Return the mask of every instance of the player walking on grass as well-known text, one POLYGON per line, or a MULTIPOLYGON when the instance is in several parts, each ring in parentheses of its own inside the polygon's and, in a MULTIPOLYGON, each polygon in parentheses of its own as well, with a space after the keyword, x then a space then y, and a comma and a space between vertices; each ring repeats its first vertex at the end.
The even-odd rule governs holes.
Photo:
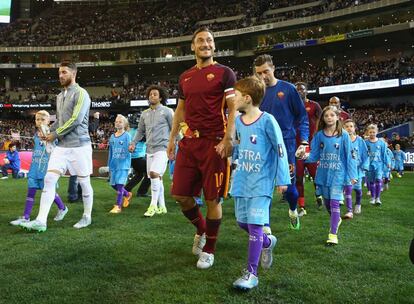
POLYGON ((259 78, 251 77, 238 81, 235 85, 235 104, 237 110, 244 113, 236 118, 236 138, 241 142, 234 148, 233 160, 237 160, 237 166, 233 174, 232 194, 235 202, 235 213, 238 225, 249 234, 247 268, 243 271, 243 275, 233 283, 234 288, 249 289, 258 286, 258 264, 261 255, 261 265, 265 270, 271 267, 273 259, 272 253, 277 241, 275 235, 268 235, 263 232, 263 225, 268 222, 270 203, 272 199, 275 185, 279 193, 285 191, 290 183, 289 168, 285 146, 283 142, 282 133, 278 124, 272 115, 258 110, 265 91, 265 85, 259 78))
MULTIPOLYGON (((54 143, 47 143, 41 140, 42 134, 42 128, 47 129, 50 122, 50 116, 47 111, 41 110, 36 113, 35 116, 36 132, 33 138, 34 142, 34 147, 32 153, 31 165, 28 174, 28 188, 24 212, 22 216, 15 220, 10 222, 11 225, 17 226, 29 222, 32 209, 35 201, 35 197, 37 190, 43 190, 44 180, 51 151, 53 149, 54 143)), ((54 219, 56 221, 62 221, 68 211, 68 209, 63 202, 59 195, 56 192, 54 200, 58 208, 58 212, 54 219)))
POLYGON ((229 168, 227 157, 231 155, 235 113, 234 104, 234 85, 236 78, 234 72, 229 68, 214 61, 213 56, 215 48, 213 34, 208 28, 202 27, 193 34, 191 46, 196 58, 196 65, 183 73, 179 80, 179 100, 175 114, 167 152, 170 159, 174 159, 175 155, 176 138, 179 132, 180 126, 184 129, 184 137, 179 143, 173 178, 172 194, 174 198, 180 205, 183 213, 196 228, 192 253, 199 256, 197 267, 203 269, 211 267, 214 262, 214 256, 217 238, 222 216, 221 198, 225 196, 228 188, 229 168), (200 195, 202 189, 207 207, 207 215, 205 220, 193 198, 200 195), (227 107, 228 118, 224 115, 227 107))
MULTIPOLYGON (((320 118, 322 110, 318 103, 307 98, 307 86, 304 82, 299 82, 295 84, 295 85, 298 92, 303 102, 308 116, 309 126, 309 141, 311 141, 314 135, 317 131, 320 118)), ((317 167, 317 163, 308 163, 301 159, 296 159, 296 186, 298 193, 298 200, 299 210, 298 215, 303 216, 307 214, 305 207, 304 186, 305 167, 308 171, 310 176, 315 180, 316 171, 317 167)), ((317 195, 316 200, 319 209, 323 204, 323 198, 317 195)), ((297 132, 296 139, 297 147, 301 144, 300 135, 297 132)))
POLYGON ((131 192, 128 192, 124 187, 128 177, 131 161, 131 154, 128 149, 131 141, 130 135, 127 131, 128 127, 128 119, 122 115, 117 115, 115 122, 115 126, 116 132, 111 135, 109 142, 109 149, 108 164, 110 175, 110 184, 117 192, 117 200, 110 213, 120 213, 122 210, 123 201, 126 208, 129 204, 129 200, 132 196, 131 192))
POLYGON ((368 140, 367 138, 366 142, 369 158, 369 168, 366 176, 367 178, 367 184, 371 194, 371 198, 370 203, 373 205, 382 205, 380 198, 382 187, 382 183, 384 167, 391 166, 386 152, 387 146, 385 142, 377 138, 378 129, 376 125, 372 124, 367 127, 368 140))
MULTIPOLYGON (((296 161, 295 152, 297 147, 296 142, 296 129, 299 129, 299 141, 300 145, 298 149, 301 150, 308 146, 309 128, 309 123, 307 113, 302 100, 293 84, 276 78, 274 74, 275 70, 271 55, 264 54, 257 57, 254 62, 254 69, 257 76, 265 82, 266 86, 266 92, 259 109, 273 115, 281 128, 285 145, 287 150, 287 155, 290 169, 291 183, 286 191, 285 196, 289 204, 289 209, 290 227, 296 230, 300 230, 300 222, 297 210, 298 192, 296 187, 295 166, 296 161)), ((265 226, 265 231, 271 234, 270 223, 270 217, 268 222, 265 226)))
POLYGON ((151 217, 157 214, 163 214, 167 213, 164 194, 164 187, 162 178, 167 168, 168 159, 166 150, 173 121, 173 113, 171 109, 165 106, 168 96, 166 90, 159 86, 150 86, 146 92, 146 96, 149 101, 150 108, 142 112, 139 122, 137 132, 130 146, 130 151, 133 152, 137 143, 145 137, 147 148, 146 152, 147 156, 147 173, 151 180, 151 201, 147 210, 144 214, 145 217, 151 217))
POLYGON ((357 167, 358 173, 357 182, 353 185, 349 183, 349 184, 344 187, 345 201, 347 212, 344 216, 345 219, 353 219, 352 198, 352 190, 355 190, 356 201, 354 210, 355 214, 361 214, 362 184, 362 180, 365 175, 365 173, 368 169, 369 162, 368 153, 367 147, 364 140, 360 136, 356 135, 355 129, 355 125, 354 120, 348 119, 344 121, 344 128, 348 133, 350 137, 351 141, 351 150, 352 156, 357 162, 357 167))
POLYGON ((351 151, 351 141, 347 132, 342 129, 342 125, 339 118, 339 112, 336 107, 328 106, 323 109, 319 126, 319 131, 314 137, 311 143, 311 149, 308 162, 319 162, 315 181, 317 194, 323 196, 325 205, 330 215, 330 229, 327 242, 327 245, 333 245, 338 244, 338 229, 341 223, 339 202, 343 199, 343 188, 347 183, 355 184, 358 178, 356 158, 353 157, 351 151))
POLYGON ((44 179, 44 185, 40 202, 40 207, 37 219, 21 225, 29 230, 44 231, 47 229, 47 217, 56 194, 56 185, 61 175, 69 171, 70 175, 78 175, 78 181, 82 188, 82 195, 84 207, 83 215, 80 221, 73 226, 78 229, 86 227, 91 224, 91 217, 93 202, 93 191, 90 180, 90 174, 92 174, 92 147, 88 130, 89 110, 91 102, 90 98, 86 90, 80 87, 76 82, 77 66, 72 62, 62 62, 59 68, 59 80, 64 89, 57 97, 56 110, 56 120, 51 127, 48 135, 42 136, 42 139, 50 143, 58 140, 57 146, 52 152, 49 160, 47 172, 44 179))

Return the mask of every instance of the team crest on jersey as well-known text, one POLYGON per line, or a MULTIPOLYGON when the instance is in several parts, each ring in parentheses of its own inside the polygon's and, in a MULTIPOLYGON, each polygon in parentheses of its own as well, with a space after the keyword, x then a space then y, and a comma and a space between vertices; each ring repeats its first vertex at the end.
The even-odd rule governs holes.
POLYGON ((253 134, 251 135, 250 136, 250 140, 252 144, 256 144, 257 142, 257 135, 253 134))
POLYGON ((277 95, 279 99, 283 99, 285 95, 284 92, 280 91, 277 93, 277 95))
POLYGON ((281 159, 284 155, 283 147, 282 144, 278 144, 278 149, 279 157, 281 157, 281 159))
POLYGON ((122 141, 117 142, 120 144, 118 145, 123 145, 125 143, 122 141))
POLYGON ((353 159, 356 159, 357 157, 357 153, 356 149, 354 149, 351 151, 351 155, 353 159))
POLYGON ((340 147, 339 143, 335 143, 334 146, 336 149, 339 149, 339 145, 340 147))
POLYGON ((211 73, 210 73, 206 75, 206 77, 209 82, 213 80, 215 77, 215 75, 211 73))
POLYGON ((324 143, 322 141, 320 144, 320 148, 323 149, 324 147, 324 143))

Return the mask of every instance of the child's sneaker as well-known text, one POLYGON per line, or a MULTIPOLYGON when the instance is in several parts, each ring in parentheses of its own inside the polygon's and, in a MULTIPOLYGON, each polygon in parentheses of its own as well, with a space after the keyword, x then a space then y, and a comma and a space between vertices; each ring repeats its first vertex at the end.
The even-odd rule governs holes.
POLYGON ((122 207, 127 208, 129 206, 130 202, 131 199, 133 194, 131 193, 133 192, 128 192, 128 195, 127 196, 123 198, 123 202, 122 207))
POLYGON ((329 234, 328 236, 328 240, 326 241, 326 245, 329 246, 337 245, 338 243, 338 239, 336 234, 329 234))
POLYGON ((264 248, 262 249, 261 254, 260 262, 263 269, 269 269, 271 266, 273 261, 273 257, 272 253, 277 243, 277 238, 273 235, 268 235, 269 238, 271 242, 269 246, 270 247, 264 248))
POLYGON ((249 290, 253 288, 258 286, 258 277, 255 275, 251 273, 246 269, 243 272, 242 276, 239 278, 233 283, 233 287, 239 289, 245 290, 249 290))
POLYGON ((355 205, 354 212, 356 214, 361 214, 361 205, 355 205))
POLYGON ((347 212, 343 217, 343 219, 352 219, 353 217, 353 213, 351 212, 347 212))
POLYGON ((373 198, 370 199, 370 204, 373 205, 375 205, 376 200, 373 198))
POLYGON ((59 209, 54 219, 54 221, 59 221, 63 220, 68 211, 68 207, 66 205, 64 210, 61 210, 59 209))
POLYGON ((375 201, 375 205, 381 206, 382 204, 382 203, 378 197, 375 201))
POLYGON ((121 207, 117 206, 119 205, 114 205, 113 208, 108 212, 111 213, 116 214, 121 213, 122 210, 121 207))

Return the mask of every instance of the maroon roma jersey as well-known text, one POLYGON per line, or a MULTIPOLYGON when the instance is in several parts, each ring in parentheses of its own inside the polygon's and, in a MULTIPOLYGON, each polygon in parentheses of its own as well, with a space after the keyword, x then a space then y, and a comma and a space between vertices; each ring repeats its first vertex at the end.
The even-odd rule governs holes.
POLYGON ((227 107, 226 102, 226 98, 234 97, 234 85, 236 81, 236 77, 233 71, 228 67, 214 62, 213 64, 203 68, 193 67, 181 74, 179 81, 179 98, 184 100, 185 110, 185 121, 192 131, 198 130, 200 137, 223 137, 227 126, 227 119, 225 111, 227 107))
MULTIPOLYGON (((321 117, 322 109, 318 103, 314 101, 307 99, 306 98, 306 102, 304 104, 308 117, 309 123, 309 143, 310 143, 314 135, 318 130, 318 126, 319 120, 321 117)), ((300 140, 299 136, 296 136, 296 140, 298 145, 300 144, 300 140)))

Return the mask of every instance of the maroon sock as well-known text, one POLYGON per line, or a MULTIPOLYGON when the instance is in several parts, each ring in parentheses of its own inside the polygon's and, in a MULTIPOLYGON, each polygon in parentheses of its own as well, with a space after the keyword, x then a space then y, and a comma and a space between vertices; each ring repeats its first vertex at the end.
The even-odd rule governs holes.
POLYGON ((198 236, 199 235, 201 235, 206 232, 206 222, 202 215, 198 206, 199 205, 195 205, 192 209, 186 211, 182 211, 185 216, 190 220, 192 224, 196 227, 198 236))
POLYGON ((212 253, 216 252, 215 251, 216 243, 220 225, 221 223, 221 219, 208 219, 207 217, 206 222, 206 243, 203 249, 203 252, 212 253))

